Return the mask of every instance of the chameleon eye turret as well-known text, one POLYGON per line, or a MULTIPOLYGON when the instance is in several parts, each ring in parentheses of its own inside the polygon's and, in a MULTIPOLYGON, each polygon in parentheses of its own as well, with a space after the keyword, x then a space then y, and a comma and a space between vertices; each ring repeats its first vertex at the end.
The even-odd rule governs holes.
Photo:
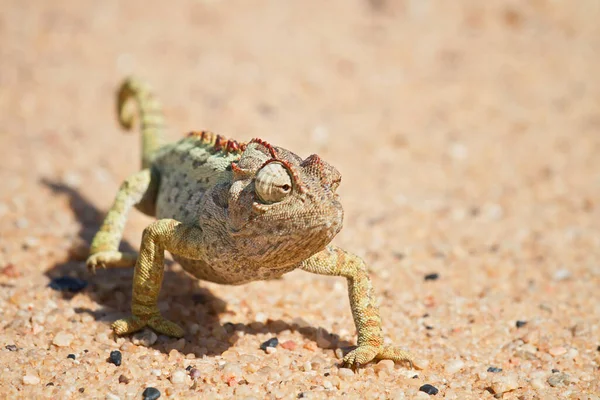
POLYGON ((260 169, 257 173, 255 179, 255 190, 258 197, 263 203, 268 204, 279 202, 286 198, 291 193, 293 183, 290 175, 286 167, 279 162, 270 162, 260 169))

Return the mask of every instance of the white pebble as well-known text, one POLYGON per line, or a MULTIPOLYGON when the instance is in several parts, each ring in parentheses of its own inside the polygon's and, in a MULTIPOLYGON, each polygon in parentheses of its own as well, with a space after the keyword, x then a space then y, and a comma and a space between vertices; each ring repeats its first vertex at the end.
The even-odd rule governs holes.
POLYGON ((70 345, 74 338, 74 336, 73 335, 63 331, 57 333, 54 338, 53 340, 53 344, 59 347, 65 347, 70 345))
POLYGON ((509 375, 495 377, 491 385, 491 388, 495 394, 500 394, 514 390, 519 387, 517 376, 513 374, 507 374, 509 375))
POLYGON ((151 374, 157 376, 157 377, 162 375, 162 371, 159 369, 153 369, 149 372, 151 372, 151 374))
POLYGON ((448 362, 445 366, 445 372, 451 374, 453 374, 461 370, 465 365, 465 363, 461 360, 459 359, 448 362))
POLYGON ((173 384, 177 384, 184 383, 186 378, 187 374, 185 370, 175 370, 171 375, 170 379, 173 384))
POLYGON ((310 362, 305 362, 303 365, 303 370, 307 372, 312 370, 312 366, 310 362))
POLYGON ((120 396, 119 398, 118 396, 111 393, 107 393, 105 397, 105 400, 120 400, 120 396))
POLYGON ((554 274, 553 279, 556 281, 562 281, 567 279, 571 277, 571 273, 569 270, 565 269, 558 269, 554 274))
POLYGON ((267 354, 272 354, 277 352, 277 349, 274 347, 267 347, 265 351, 266 351, 267 354))
POLYGON ((351 369, 347 368, 340 368, 338 372, 338 375, 341 377, 350 377, 354 376, 354 372, 351 369))
POLYGON ((40 383, 40 378, 36 376, 32 375, 26 375, 21 379, 23 379, 23 383, 29 385, 35 385, 40 383))

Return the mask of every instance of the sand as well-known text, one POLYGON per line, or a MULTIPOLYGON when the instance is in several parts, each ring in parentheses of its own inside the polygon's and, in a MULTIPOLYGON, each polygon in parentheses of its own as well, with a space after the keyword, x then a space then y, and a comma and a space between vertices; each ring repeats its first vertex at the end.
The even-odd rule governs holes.
MULTIPOLYGON (((133 1, 3 1, 0 7, 0 388, 3 398, 51 398, 138 399, 149 386, 159 390, 161 398, 464 399, 600 399, 600 23, 598 1, 442 1, 344 0, 292 2, 255 0, 155 2, 133 1), (84 265, 87 247, 122 180, 139 168, 139 136, 121 132, 114 117, 114 92, 123 77, 133 73, 151 82, 164 103, 173 141, 189 130, 207 129, 243 141, 257 136, 306 156, 316 152, 342 172, 340 193, 345 209, 345 227, 333 242, 365 258, 380 300, 386 340, 412 351, 418 359, 415 369, 383 362, 354 371, 340 368, 340 356, 356 339, 344 281, 295 271, 280 280, 230 287, 194 281, 174 263, 168 265, 159 308, 184 327, 187 335, 179 341, 145 331, 133 337, 113 338, 108 324, 129 312, 132 270, 109 270, 90 276, 84 265), (88 286, 75 293, 56 291, 48 283, 64 276, 82 279, 88 286), (115 349, 121 352, 121 366, 107 361, 115 349), (261 343, 277 337, 278 347, 262 350, 261 343), (438 390, 437 396, 418 390, 428 383, 438 390)), ((151 220, 134 211, 128 223, 122 248, 138 249, 142 230, 151 220)))

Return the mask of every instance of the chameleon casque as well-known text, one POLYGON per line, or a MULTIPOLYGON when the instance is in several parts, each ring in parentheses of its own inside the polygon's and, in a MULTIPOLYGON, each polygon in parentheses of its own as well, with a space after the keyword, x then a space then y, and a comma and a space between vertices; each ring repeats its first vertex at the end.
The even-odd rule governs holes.
POLYGON ((336 190, 341 180, 341 174, 317 155, 312 155, 304 160, 289 150, 271 145, 258 138, 244 144, 206 131, 191 133, 173 144, 163 144, 164 119, 160 104, 146 84, 134 78, 125 79, 118 92, 117 109, 121 126, 131 130, 137 109, 127 106, 130 99, 137 105, 142 136, 142 170, 124 181, 100 229, 93 239, 87 265, 93 272, 98 267, 135 267, 134 274, 131 316, 113 323, 112 328, 117 335, 129 334, 148 326, 159 333, 175 337, 183 337, 184 329, 160 315, 157 302, 163 278, 165 250, 170 252, 183 269, 196 278, 217 283, 236 285, 252 281, 273 279, 293 270, 299 269, 318 274, 347 278, 351 309, 358 335, 357 347, 344 357, 344 366, 355 368, 376 359, 412 362, 412 355, 398 347, 384 345, 379 311, 365 261, 329 243, 342 228, 343 212, 336 190), (139 254, 123 253, 118 250, 127 216, 132 207, 158 219, 144 230, 139 254))

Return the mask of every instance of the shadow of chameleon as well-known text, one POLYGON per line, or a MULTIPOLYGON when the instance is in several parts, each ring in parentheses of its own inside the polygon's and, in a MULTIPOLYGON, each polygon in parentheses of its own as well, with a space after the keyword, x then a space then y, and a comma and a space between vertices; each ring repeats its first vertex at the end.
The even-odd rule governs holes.
MULTIPOLYGON (((168 318, 182 325, 186 332, 185 338, 187 343, 185 351, 194 353, 196 357, 219 355, 236 343, 239 332, 252 335, 269 333, 275 335, 285 330, 298 331, 308 340, 317 341, 318 336, 326 338, 330 348, 341 347, 345 353, 352 348, 351 343, 339 340, 338 336, 320 327, 304 327, 279 320, 269 320, 265 323, 254 322, 243 324, 221 323, 221 316, 227 313, 227 305, 223 300, 213 294, 209 289, 197 287, 196 280, 182 271, 172 271, 173 262, 168 260, 163 281, 169 282, 168 286, 177 288, 177 294, 161 292, 159 304, 166 301, 174 312, 168 311, 168 318), (181 310, 191 310, 201 318, 191 321, 179 312, 181 310), (196 334, 192 335, 187 328, 190 323, 196 323, 201 327, 196 334), (201 343, 211 343, 207 347, 201 343), (216 338, 213 332, 219 332, 216 338)), ((108 324, 114 320, 128 314, 131 301, 131 286, 133 279, 133 268, 99 270, 94 276, 85 269, 85 260, 92 239, 102 222, 104 214, 76 190, 60 182, 44 179, 40 182, 57 194, 68 196, 70 207, 80 224, 76 240, 75 248, 70 251, 67 259, 52 266, 44 274, 51 279, 63 276, 76 276, 81 279, 89 280, 89 286, 82 292, 101 307, 95 310, 87 308, 76 308, 75 313, 87 313, 97 321, 108 324)), ((157 341, 151 347, 168 354, 178 340, 160 334, 157 341)), ((121 251, 135 252, 136 248, 123 239, 120 247, 121 251)), ((70 299, 76 294, 62 290, 61 295, 66 299, 70 299)), ((257 341, 257 348, 261 345, 257 341)))

